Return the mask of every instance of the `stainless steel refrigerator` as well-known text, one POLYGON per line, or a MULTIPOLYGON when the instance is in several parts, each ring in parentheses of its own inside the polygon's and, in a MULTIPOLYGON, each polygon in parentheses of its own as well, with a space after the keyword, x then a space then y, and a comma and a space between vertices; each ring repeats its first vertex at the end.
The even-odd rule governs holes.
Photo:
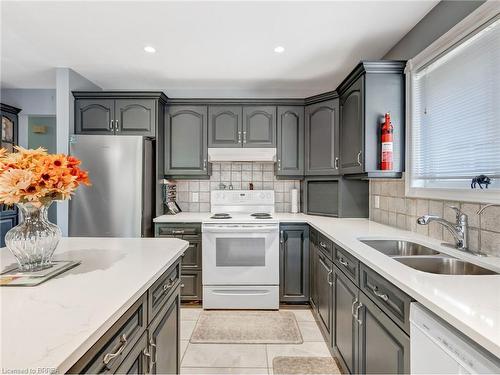
POLYGON ((89 187, 81 186, 69 202, 69 235, 87 237, 148 237, 152 235, 152 223, 154 206, 154 140, 138 136, 73 135, 70 140, 70 153, 81 160, 83 169, 88 170, 92 185, 89 187))

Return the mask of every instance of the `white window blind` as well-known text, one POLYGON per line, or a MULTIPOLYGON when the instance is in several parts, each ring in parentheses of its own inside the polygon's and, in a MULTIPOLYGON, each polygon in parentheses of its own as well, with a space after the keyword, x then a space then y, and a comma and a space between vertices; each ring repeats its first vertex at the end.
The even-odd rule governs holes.
POLYGON ((492 178, 490 189, 500 189, 500 19, 497 17, 481 27, 464 39, 412 73, 411 80, 411 137, 410 141, 411 153, 411 187, 420 188, 455 189, 470 189, 471 179, 475 176, 482 174, 492 178))

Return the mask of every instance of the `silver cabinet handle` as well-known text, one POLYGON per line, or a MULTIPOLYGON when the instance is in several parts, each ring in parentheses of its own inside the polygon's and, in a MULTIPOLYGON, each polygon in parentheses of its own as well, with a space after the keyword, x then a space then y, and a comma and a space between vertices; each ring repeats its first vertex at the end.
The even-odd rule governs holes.
POLYGON ((327 281, 330 286, 333 286, 333 282, 331 281, 331 277, 333 270, 330 270, 327 275, 327 281))
POLYGON ((360 320, 359 313, 359 309, 363 307, 364 305, 360 302, 356 308, 355 317, 359 325, 363 324, 363 322, 361 318, 360 320))
POLYGON ((361 156, 362 158, 362 151, 359 151, 357 155, 357 161, 360 166, 362 165, 361 156))
POLYGON ((348 267, 348 262, 346 262, 342 257, 339 259, 339 263, 344 266, 347 267, 348 267))
POLYGON ((154 355, 152 355, 151 362, 150 371, 148 372, 152 373, 152 370, 155 365, 156 365, 157 357, 157 349, 156 351, 157 346, 154 341, 153 338, 150 338, 149 343, 152 348, 154 355))
POLYGON ((108 366, 109 362, 121 354, 124 350, 127 344, 127 338, 126 334, 122 334, 120 338, 121 345, 119 347, 114 353, 108 353, 104 356, 103 361, 104 364, 108 366))
POLYGON ((203 162, 203 170, 206 171, 207 169, 207 159, 204 159, 203 162))
POLYGON ((240 145, 242 141, 241 136, 241 131, 238 131, 238 142, 240 145))
POLYGON ((112 131, 114 130, 113 123, 114 120, 110 120, 109 125, 109 131, 113 132, 112 131))
POLYGON ((284 232, 282 229, 280 232, 280 243, 283 244, 284 242, 284 232))
POLYGON ((147 365, 148 371, 147 370, 146 374, 151 374, 152 366, 152 358, 151 354, 146 347, 143 351, 143 353, 147 358, 148 356, 148 367, 147 365))
POLYGON ((115 129, 117 133, 119 130, 119 121, 117 120, 115 120, 115 129))
POLYGON ((180 287, 183 288, 186 286, 184 284, 180 284, 180 287))
POLYGON ((334 164, 335 168, 335 169, 339 169, 339 158, 337 157, 336 156, 334 164))
POLYGON ((386 294, 384 294, 378 291, 378 288, 375 286, 371 287, 372 291, 375 295, 376 296, 383 300, 387 302, 389 299, 388 295, 386 294))
POLYGON ((326 249, 327 247, 325 243, 320 241, 320 243, 319 243, 321 247, 326 249))
POLYGON ((172 230, 172 234, 183 234, 186 232, 183 230, 172 230))
POLYGON ((351 309, 352 316, 356 318, 357 320, 357 316, 355 314, 355 305, 359 302, 357 301, 359 300, 355 299, 352 304, 351 309))
POLYGON ((169 289, 174 285, 175 281, 176 280, 170 279, 168 283, 163 285, 163 291, 165 291, 169 289))
POLYGON ((278 170, 281 170, 281 161, 282 160, 278 159, 278 170))
POLYGON ((244 131, 243 132, 243 143, 246 144, 247 142, 246 133, 248 132, 244 131))

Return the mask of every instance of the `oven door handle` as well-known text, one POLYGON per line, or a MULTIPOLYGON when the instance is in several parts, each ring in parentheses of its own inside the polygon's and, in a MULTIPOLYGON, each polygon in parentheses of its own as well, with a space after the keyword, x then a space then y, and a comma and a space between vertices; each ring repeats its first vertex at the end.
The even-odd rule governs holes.
POLYGON ((232 227, 218 228, 212 227, 203 229, 203 232, 208 233, 265 233, 276 232, 280 229, 276 226, 277 227, 232 227))

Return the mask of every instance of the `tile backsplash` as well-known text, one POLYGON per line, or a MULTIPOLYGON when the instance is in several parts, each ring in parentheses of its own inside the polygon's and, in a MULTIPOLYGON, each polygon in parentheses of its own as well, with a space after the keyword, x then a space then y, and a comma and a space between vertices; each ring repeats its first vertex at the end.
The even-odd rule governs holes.
POLYGON ((190 212, 210 212, 210 190, 220 190, 219 184, 224 183, 227 189, 231 183, 234 190, 245 190, 249 189, 249 183, 253 183, 255 190, 275 190, 275 212, 289 212, 291 208, 290 190, 295 188, 300 190, 300 180, 277 180, 274 174, 274 163, 270 162, 223 162, 223 163, 212 163, 212 174, 209 180, 177 180, 177 203, 183 211, 190 212), (197 194, 198 202, 194 201, 197 194))
POLYGON ((374 221, 415 232, 448 242, 453 242, 451 235, 442 225, 433 222, 428 225, 417 225, 417 217, 427 214, 437 215, 453 222, 455 221, 455 212, 447 206, 457 206, 468 215, 470 243, 470 248, 476 251, 480 250, 491 255, 500 257, 500 207, 489 207, 480 216, 476 213, 483 205, 476 203, 422 199, 405 197, 405 180, 370 180, 370 219, 374 221), (375 208, 375 196, 379 197, 379 208, 375 208))

